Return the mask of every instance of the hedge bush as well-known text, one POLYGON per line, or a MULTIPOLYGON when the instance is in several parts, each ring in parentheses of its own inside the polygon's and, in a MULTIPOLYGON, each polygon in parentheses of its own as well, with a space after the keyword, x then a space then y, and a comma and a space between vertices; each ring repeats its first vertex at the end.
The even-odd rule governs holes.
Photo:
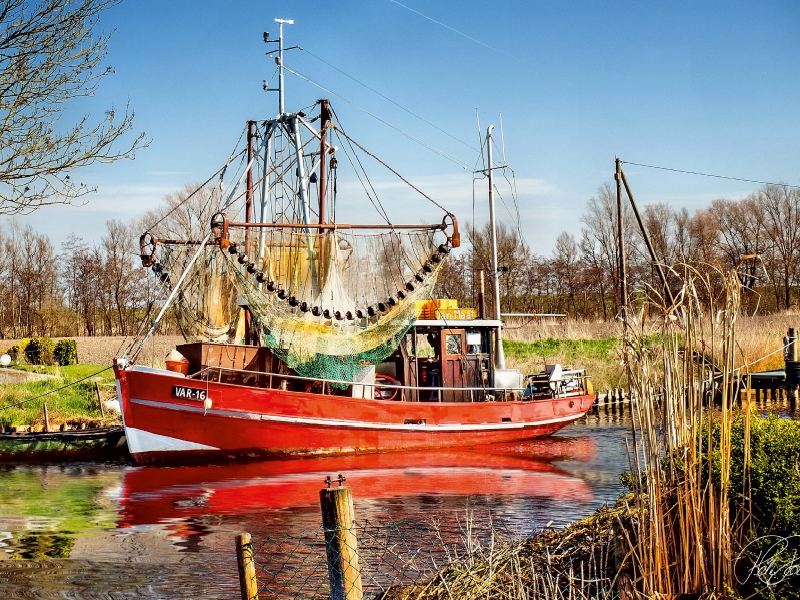
POLYGON ((27 360, 30 364, 41 365, 50 365, 54 364, 54 359, 53 355, 55 348, 55 344, 52 339, 45 337, 35 337, 30 340, 25 349, 25 355, 27 360))
POLYGON ((31 340, 28 338, 23 338, 14 345, 9 348, 7 352, 15 362, 19 363, 23 363, 27 361, 26 352, 27 347, 31 340))
POLYGON ((59 365, 64 366, 73 364, 77 364, 77 342, 73 339, 62 339, 57 342, 53 351, 53 358, 59 365))

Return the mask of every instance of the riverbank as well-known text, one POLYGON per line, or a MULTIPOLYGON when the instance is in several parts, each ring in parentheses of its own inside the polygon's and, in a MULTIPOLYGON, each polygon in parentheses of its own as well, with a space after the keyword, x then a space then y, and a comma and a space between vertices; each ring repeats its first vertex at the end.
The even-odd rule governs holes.
MULTIPOLYGON (((584 322, 565 319, 560 321, 546 320, 533 322, 529 319, 516 318, 507 320, 504 336, 504 346, 508 367, 520 369, 525 374, 541 371, 545 364, 559 363, 566 367, 585 368, 591 377, 595 390, 603 391, 620 387, 628 388, 629 384, 624 379, 624 369, 622 365, 622 324, 618 322, 584 322)), ((755 316, 738 315, 736 324, 737 364, 750 363, 750 371, 765 371, 784 368, 783 352, 774 352, 782 346, 783 338, 791 327, 800 328, 800 311, 786 311, 775 315, 755 316)))
POLYGON ((45 427, 45 405, 47 405, 47 418, 50 430, 59 430, 62 425, 69 429, 92 428, 102 428, 121 424, 121 416, 114 406, 116 394, 113 372, 108 365, 89 364, 64 366, 19 366, 20 370, 49 376, 47 378, 15 383, 0 384, 0 429, 11 432, 43 431, 45 427))

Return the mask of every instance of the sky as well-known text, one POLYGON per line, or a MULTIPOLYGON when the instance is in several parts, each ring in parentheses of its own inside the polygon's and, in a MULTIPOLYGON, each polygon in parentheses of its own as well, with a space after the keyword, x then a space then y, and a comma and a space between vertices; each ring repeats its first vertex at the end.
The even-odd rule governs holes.
MULTIPOLYGON (((286 44, 304 47, 286 54, 286 65, 334 93, 328 93, 293 75, 286 74, 286 106, 291 111, 328 96, 346 132, 467 223, 487 220, 486 182, 471 171, 480 167, 479 140, 489 125, 495 124, 495 157, 514 169, 521 232, 533 251, 548 256, 561 230, 579 236, 581 212, 598 187, 613 177, 615 155, 625 161, 764 181, 800 184, 800 35, 800 5, 794 2, 544 2, 529 0, 341 0, 337 2, 226 0, 125 0, 102 14, 99 29, 113 32, 106 61, 115 72, 103 79, 95 98, 77 100, 69 108, 65 123, 86 114, 99 119, 110 106, 135 109, 134 134, 144 131, 152 142, 131 160, 85 168, 73 177, 97 188, 83 207, 46 207, 18 220, 50 236, 57 247, 71 232, 90 242, 99 242, 108 219, 130 220, 157 206, 163 196, 188 184, 204 181, 226 161, 248 118, 265 119, 277 114, 277 94, 262 91, 262 80, 271 78, 276 68, 261 33, 277 34, 277 17, 296 21, 285 27, 286 44), (382 118, 390 127, 352 105, 382 118), (435 153, 410 137, 438 149, 435 153)), ((739 198, 759 188, 758 184, 687 175, 627 165, 625 172, 638 203, 666 202, 693 212, 718 197, 739 198)), ((368 168, 393 220, 413 222, 441 219, 441 211, 423 203, 410 202, 392 174, 373 162, 368 168)), ((516 211, 507 181, 499 178, 498 218, 515 227, 516 211)), ((343 207, 352 192, 353 220, 369 221, 356 185, 343 182, 338 202, 343 207)))

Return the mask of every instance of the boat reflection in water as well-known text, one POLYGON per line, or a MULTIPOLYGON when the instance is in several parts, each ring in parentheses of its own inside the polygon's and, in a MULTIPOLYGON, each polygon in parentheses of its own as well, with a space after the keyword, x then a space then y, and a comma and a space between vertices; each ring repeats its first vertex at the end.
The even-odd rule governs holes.
POLYGON ((120 528, 162 524, 175 535, 182 536, 186 533, 186 522, 213 516, 261 513, 274 509, 315 506, 326 477, 342 474, 351 488, 357 505, 365 501, 395 498, 426 497, 512 496, 564 500, 584 504, 593 502, 594 494, 588 484, 552 463, 559 460, 588 461, 595 455, 595 443, 590 437, 538 439, 522 445, 495 446, 467 450, 425 451, 179 467, 174 468, 147 466, 126 469, 120 501, 120 528))

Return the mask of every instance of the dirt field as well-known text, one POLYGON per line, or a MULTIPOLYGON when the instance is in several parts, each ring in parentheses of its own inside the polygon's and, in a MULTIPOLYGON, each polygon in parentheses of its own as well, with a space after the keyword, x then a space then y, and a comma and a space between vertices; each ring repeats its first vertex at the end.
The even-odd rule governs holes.
MULTIPOLYGON (((131 342, 130 338, 116 337, 76 337, 78 355, 78 362, 86 364, 110 365, 114 357, 122 357, 131 342)), ((176 345, 184 343, 183 336, 155 336, 148 341, 137 362, 143 365, 164 367, 164 358, 176 345)), ((0 340, 0 351, 4 352, 20 340, 0 340)), ((55 338, 56 341, 62 338, 55 338)))

